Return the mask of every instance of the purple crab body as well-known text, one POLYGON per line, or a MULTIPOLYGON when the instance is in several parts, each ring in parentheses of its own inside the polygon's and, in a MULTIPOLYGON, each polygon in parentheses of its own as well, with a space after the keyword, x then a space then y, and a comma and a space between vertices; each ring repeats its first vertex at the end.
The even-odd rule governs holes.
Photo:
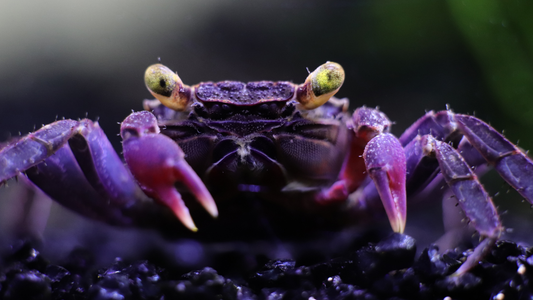
MULTIPOLYGON (((159 114, 159 122, 164 124, 161 132, 175 141, 185 153, 186 160, 198 174, 203 174, 204 181, 215 198, 233 197, 240 192, 252 192, 264 194, 277 193, 292 182, 311 188, 330 185, 336 180, 347 152, 351 137, 344 123, 349 116, 341 111, 336 114, 343 119, 332 119, 322 123, 313 122, 300 116, 293 116, 294 104, 284 106, 284 103, 271 102, 268 107, 261 105, 232 108, 230 115, 221 120, 202 118, 196 115, 185 121, 164 120, 159 114), (288 115, 281 119, 279 113, 282 109, 286 110, 288 115)), ((210 108, 218 111, 222 105, 214 104, 210 108)), ((159 107, 164 110, 169 108, 159 107)), ((153 111, 157 112, 158 107, 153 111)))
POLYGON ((491 127, 477 118, 445 111, 428 113, 416 122, 399 139, 389 133, 391 122, 377 109, 362 107, 349 114, 347 100, 332 97, 343 84, 344 72, 339 64, 328 62, 312 72, 303 84, 265 81, 246 83, 231 81, 201 83, 193 87, 185 85, 177 75, 162 65, 151 66, 145 73, 145 83, 157 100, 144 100, 145 111, 132 113, 121 124, 125 166, 98 124, 86 119, 80 121, 66 120, 57 121, 11 143, 0 150, 0 183, 23 173, 38 187, 61 204, 85 216, 119 226, 134 226, 154 228, 169 236, 186 236, 197 230, 210 232, 219 238, 239 232, 255 236, 262 216, 280 219, 277 232, 290 232, 286 224, 298 224, 303 228, 336 228, 360 222, 377 211, 385 211, 394 232, 404 232, 406 220, 406 201, 443 178, 463 211, 483 240, 455 274, 463 274, 477 264, 496 242, 503 229, 494 205, 472 168, 489 163, 527 200, 533 203, 533 163, 524 153, 491 127))

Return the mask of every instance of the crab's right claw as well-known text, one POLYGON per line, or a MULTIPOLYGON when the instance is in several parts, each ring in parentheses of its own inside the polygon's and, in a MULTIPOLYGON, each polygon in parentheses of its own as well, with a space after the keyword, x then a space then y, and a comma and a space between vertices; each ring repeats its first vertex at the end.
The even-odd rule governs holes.
POLYGON ((132 174, 146 193, 171 209, 179 220, 188 228, 193 231, 198 231, 188 210, 175 186, 176 181, 184 184, 211 216, 217 217, 218 211, 214 200, 199 177, 184 159, 184 154, 178 145, 171 139, 159 133, 159 129, 155 116, 149 112, 145 111, 131 114, 121 125, 121 133, 123 140, 124 157, 132 174))
POLYGON ((396 232, 403 233, 405 227, 406 221, 406 160, 404 151, 398 139, 392 135, 387 133, 376 135, 367 145, 363 155, 369 176, 372 178, 378 191, 392 228, 396 232))

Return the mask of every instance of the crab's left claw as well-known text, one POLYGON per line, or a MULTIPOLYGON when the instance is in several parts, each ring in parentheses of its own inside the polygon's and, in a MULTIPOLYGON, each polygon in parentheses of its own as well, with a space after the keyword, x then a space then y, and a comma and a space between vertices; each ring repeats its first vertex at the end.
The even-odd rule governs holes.
POLYGON ((181 222, 188 228, 193 231, 197 230, 189 211, 175 187, 175 183, 180 182, 191 192, 211 216, 216 217, 218 212, 215 202, 202 181, 184 159, 184 153, 174 141, 163 135, 159 134, 159 129, 155 116, 149 112, 145 111, 131 114, 121 125, 121 134, 123 142, 124 157, 132 174, 146 193, 170 208, 181 222))
POLYGON ((406 159, 404 151, 398 139, 392 135, 387 133, 383 133, 378 135, 369 141, 366 147, 363 155, 369 176, 372 178, 378 191, 392 228, 396 232, 402 233, 405 229, 406 219, 406 159))

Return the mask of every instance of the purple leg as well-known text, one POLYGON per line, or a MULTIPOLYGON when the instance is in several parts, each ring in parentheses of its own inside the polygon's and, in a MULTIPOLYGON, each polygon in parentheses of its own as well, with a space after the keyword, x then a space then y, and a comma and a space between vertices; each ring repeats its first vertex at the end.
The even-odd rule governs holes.
MULTIPOLYGON (((422 141, 423 137, 418 135, 409 143, 404 148, 407 161, 407 195, 415 195, 431 186, 440 172, 438 161, 433 157, 427 155, 428 149, 425 149, 422 141)), ((465 160, 469 166, 476 168, 486 163, 486 161, 479 153, 469 142, 467 139, 463 138, 460 142, 457 150, 465 160)), ((445 140, 446 136, 442 138, 445 140)))
MULTIPOLYGON (((493 247, 503 230, 497 212, 491 199, 480 183, 476 175, 463 156, 468 157, 472 163, 481 164, 482 162, 468 141, 464 140, 459 144, 459 149, 455 149, 447 143, 437 140, 431 135, 418 136, 410 143, 405 148, 408 155, 408 170, 411 170, 410 180, 419 181, 427 183, 427 179, 421 180, 415 176, 427 167, 432 165, 430 161, 437 161, 440 172, 457 199, 459 205, 472 226, 478 231, 483 240, 460 268, 456 271, 455 275, 460 275, 466 272, 476 265, 488 252, 493 247)), ((428 174, 432 171, 429 167, 428 174)), ((429 179, 434 180, 434 176, 429 179)))
POLYGON ((445 140, 449 140, 457 129, 453 119, 454 114, 450 111, 440 111, 436 113, 432 111, 430 111, 414 123, 400 136, 399 140, 404 147, 418 136, 421 136, 431 134, 435 139, 444 141, 445 140))
POLYGON ((437 140, 441 141, 452 142, 456 145, 459 152, 470 166, 477 167, 486 163, 493 165, 503 178, 533 205, 533 184, 528 180, 533 177, 533 162, 519 149, 486 123, 472 116, 456 114, 450 111, 442 111, 435 113, 431 111, 421 118, 403 133, 399 140, 406 149, 408 180, 408 195, 416 190, 410 187, 413 185, 424 186, 424 180, 420 180, 430 174, 433 167, 431 162, 422 162, 422 153, 413 153, 412 149, 419 149, 413 146, 419 136, 430 134, 437 140), (410 176, 421 171, 426 168, 424 175, 410 176))
POLYGON ((445 180, 453 192, 460 206, 474 227, 483 239, 466 261, 453 275, 460 275, 466 272, 476 265, 490 250, 494 245, 501 234, 503 230, 498 214, 491 199, 480 183, 475 174, 459 153, 459 152, 448 144, 437 140, 430 136, 423 137, 424 143, 424 147, 430 149, 429 153, 434 153, 439 163, 440 168, 445 180))
POLYGON ((14 236, 32 240, 33 241, 42 242, 42 237, 46 227, 52 202, 50 198, 40 191, 24 176, 17 177, 18 184, 15 185, 9 194, 11 199, 5 199, 7 203, 0 203, 0 207, 6 205, 7 210, 2 214, 5 219, 0 220, 9 230, 6 231, 14 234, 14 236))
POLYGON ((78 128, 79 122, 71 120, 60 120, 43 127, 37 131, 17 140, 7 145, 0 149, 0 183, 1 183, 17 175, 31 167, 36 165, 55 153, 59 149, 75 134, 78 128))
POLYGON ((185 162, 183 153, 177 144, 168 137, 158 134, 159 129, 154 115, 148 112, 140 112, 132 114, 125 119, 121 127, 121 132, 124 139, 123 144, 125 158, 130 170, 128 171, 114 150, 104 133, 97 124, 87 120, 82 120, 83 129, 68 142, 84 174, 95 190, 105 199, 109 199, 111 203, 121 208, 131 207, 140 202, 151 202, 144 192, 153 197, 171 209, 179 220, 189 229, 196 230, 189 213, 174 185, 176 182, 180 182, 192 192, 211 215, 216 216, 217 210, 214 201, 202 182, 189 165, 185 162), (137 185, 136 180, 140 183, 141 188, 137 185))
POLYGON ((506 139, 489 125, 475 117, 466 115, 455 114, 450 111, 430 112, 420 119, 402 134, 400 140, 406 149, 408 180, 408 194, 415 192, 426 185, 427 179, 436 174, 431 175, 432 162, 427 162, 421 153, 414 153, 420 146, 416 146, 418 136, 430 134, 438 141, 451 141, 458 145, 457 150, 470 166, 477 167, 487 163, 494 166, 504 180, 520 193, 526 200, 533 204, 533 161, 517 147, 506 139))
MULTIPOLYGON (((53 199, 65 206, 85 216, 117 225, 130 225, 133 221, 121 213, 122 209, 140 200, 149 200, 135 184, 133 179, 112 148, 109 142, 98 125, 88 120, 79 121, 67 120, 61 120, 45 126, 37 131, 19 139, 3 148, 0 152, 1 172, 0 181, 8 179, 22 172, 26 172, 29 179, 53 199), (93 159, 97 166, 99 161, 106 160, 107 174, 103 179, 93 175, 90 170, 84 175, 68 143, 69 140, 84 140, 84 134, 91 139, 79 147, 73 146, 74 153, 78 154, 81 162, 87 169, 93 159), (98 148, 95 157, 83 157, 80 153, 93 151, 98 148), (120 177, 121 183, 112 180, 120 177)), ((106 172, 99 166, 100 173, 106 172)), ((77 141, 78 146, 83 143, 77 141)))
POLYGON ((489 163, 493 165, 503 179, 515 189, 529 202, 533 204, 533 162, 519 149, 490 126, 482 121, 472 116, 458 114, 454 116, 459 127, 470 142, 489 163))
POLYGON ((433 157, 428 157, 423 145, 422 137, 418 135, 410 142, 406 145, 404 149, 406 157, 406 172, 407 194, 412 195, 419 192, 431 183, 435 178, 438 173, 438 163, 433 157))
POLYGON ((117 218, 116 214, 112 210, 107 200, 103 198, 94 190, 85 177, 78 165, 73 154, 67 144, 43 162, 27 170, 26 175, 32 182, 50 197, 64 206, 80 214, 93 219, 103 221, 107 221, 113 224, 122 223, 121 218, 117 218), (108 210, 100 208, 108 206, 108 210))
POLYGON ((103 131, 98 124, 88 120, 83 120, 80 122, 81 128, 78 135, 73 136, 69 141, 70 147, 80 167, 88 181, 101 197, 119 207, 128 207, 135 204, 138 201, 145 201, 149 200, 138 186, 128 170, 114 149, 103 131))
POLYGON ((461 133, 455 120, 455 114, 450 111, 442 111, 436 112, 430 111, 418 120, 405 131, 399 139, 405 149, 407 160, 407 194, 412 195, 417 193, 426 188, 435 178, 439 174, 438 164, 436 160, 427 156, 421 144, 421 137, 425 135, 430 135, 435 139, 440 141, 451 142, 456 146, 458 151, 470 166, 477 167, 487 162, 472 146, 467 139, 463 138, 461 133))
POLYGON ((470 166, 479 166, 485 162, 476 150, 472 151, 472 147, 466 140, 462 139, 455 122, 453 112, 449 111, 441 111, 437 112, 429 111, 412 125, 398 138, 405 149, 407 160, 407 194, 410 195, 416 194, 426 188, 435 178, 439 172, 439 167, 438 163, 434 158, 428 157, 426 152, 421 143, 421 136, 430 135, 435 139, 441 141, 452 142, 458 146, 458 150, 466 160, 470 166))
MULTIPOLYGON (((470 223, 480 234, 483 239, 466 261, 457 271, 455 275, 463 274, 472 268, 488 253, 502 233, 502 227, 496 210, 491 199, 481 185, 471 167, 480 167, 488 163, 493 165, 503 178, 531 203, 533 203, 533 185, 530 180, 533 176, 533 162, 519 149, 488 125, 475 117, 454 114, 450 111, 429 112, 406 130, 399 140, 405 148, 407 176, 407 194, 415 194, 433 184, 440 172, 454 194, 466 216, 470 219, 470 223), (453 143, 458 149, 453 148, 448 142, 453 143)), ((371 172, 372 166, 366 166, 383 200, 381 185, 386 187, 385 176, 378 180, 371 172)), ((375 197, 376 189, 370 182, 364 186, 364 198, 362 202, 367 202, 367 198, 375 197)), ((369 143, 368 148, 378 148, 389 143, 383 141, 374 146, 369 143)))
POLYGON ((183 236, 188 232, 177 230, 181 227, 179 222, 166 207, 154 204, 153 200, 142 194, 132 206, 123 206, 113 201, 106 195, 102 196, 97 192, 89 182, 79 166, 70 148, 66 145, 45 161, 27 170, 26 174, 33 184, 37 186, 51 198, 62 205, 86 217, 117 226, 129 226, 153 228, 166 235, 173 238, 183 236))
MULTIPOLYGON (((84 215, 116 225, 132 225, 154 227, 160 227, 171 223, 156 217, 168 216, 163 206, 153 205, 153 200, 146 196, 114 150, 99 125, 89 120, 76 121, 64 120, 53 123, 0 149, 0 182, 27 171, 28 177, 39 187, 55 200, 84 215)), ((155 147, 160 142, 158 138, 153 138, 150 142, 139 143, 140 147, 151 148, 131 160, 134 164, 138 162, 143 163, 155 157, 168 164, 171 160, 183 155, 180 149, 174 149, 171 145, 155 147)), ((210 197, 204 186, 188 165, 179 164, 170 175, 172 180, 181 179, 183 184, 194 194, 201 197, 210 197)), ((132 123, 125 122, 123 136, 137 131, 142 135, 146 135, 142 128, 127 127, 132 123)), ((161 171, 161 167, 153 163, 141 172, 154 172, 161 171)), ((125 148, 125 152, 131 153, 138 148, 125 148)), ((134 140, 145 140, 136 138, 126 141, 131 145, 134 140)), ((216 215, 216 205, 214 209, 216 215)))

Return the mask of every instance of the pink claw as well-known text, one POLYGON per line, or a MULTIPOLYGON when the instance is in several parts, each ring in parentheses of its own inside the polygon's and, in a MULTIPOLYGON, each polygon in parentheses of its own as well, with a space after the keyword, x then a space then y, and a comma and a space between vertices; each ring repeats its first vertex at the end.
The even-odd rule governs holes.
POLYGON ((131 172, 145 192, 171 209, 179 220, 188 228, 193 231, 197 230, 192 218, 179 193, 174 186, 176 182, 183 183, 212 217, 218 217, 218 211, 214 200, 201 180, 184 159, 184 153, 173 140, 163 135, 158 134, 158 129, 152 127, 156 119, 150 112, 142 112, 130 116, 122 124, 124 156, 131 172))
POLYGON ((371 140, 367 145, 363 154, 369 175, 373 179, 385 209, 392 228, 396 232, 402 233, 404 231, 406 222, 406 190, 405 186, 406 168, 406 160, 404 151, 400 143, 397 138, 390 134, 380 134, 371 140))

